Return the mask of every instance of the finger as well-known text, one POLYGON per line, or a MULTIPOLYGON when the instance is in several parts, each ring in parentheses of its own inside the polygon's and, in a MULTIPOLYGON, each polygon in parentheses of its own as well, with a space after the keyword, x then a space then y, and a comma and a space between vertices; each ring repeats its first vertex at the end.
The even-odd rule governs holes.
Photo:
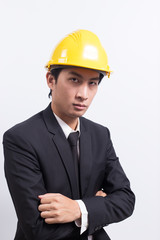
POLYGON ((41 211, 48 211, 52 209, 53 207, 52 205, 52 208, 50 204, 41 204, 38 206, 38 210, 41 211))
POLYGON ((57 196, 53 195, 55 196, 51 195, 53 196, 46 196, 41 198, 40 201, 41 204, 50 204, 56 201, 57 200, 57 196))
POLYGON ((58 193, 45 193, 47 194, 39 195, 38 197, 39 199, 46 198, 51 198, 56 196, 60 196, 62 194, 58 193))
POLYGON ((45 222, 48 224, 54 224, 58 223, 57 219, 53 218, 45 218, 45 222))
POLYGON ((42 213, 40 214, 42 218, 45 218, 50 217, 48 213, 48 211, 42 211, 44 212, 40 212, 42 213))
POLYGON ((54 199, 49 198, 45 198, 47 197, 40 199, 40 203, 43 204, 49 204, 54 201, 52 200, 54 199))
POLYGON ((99 195, 99 191, 96 191, 98 192, 94 195, 97 196, 99 195))
POLYGON ((60 199, 58 198, 62 196, 62 195, 58 193, 46 193, 48 194, 40 195, 37 197, 39 198, 41 203, 43 204, 47 203, 45 204, 50 203, 56 201, 58 199, 60 199))
POLYGON ((107 194, 101 190, 97 192, 96 195, 96 196, 100 196, 104 197, 108 195, 107 194))
POLYGON ((61 222, 63 217, 63 216, 60 212, 60 211, 53 210, 51 211, 45 211, 40 213, 42 214, 40 214, 42 218, 46 219, 50 219, 49 221, 51 222, 51 218, 53 223, 54 220, 54 223, 61 223, 59 222, 63 223, 61 222))
POLYGON ((54 211, 42 211, 44 212, 40 212, 42 213, 40 214, 42 218, 46 218, 44 219, 49 218, 55 218, 56 217, 56 213, 55 215, 54 211))
POLYGON ((103 191, 101 196, 103 197, 106 197, 108 195, 104 192, 103 191))

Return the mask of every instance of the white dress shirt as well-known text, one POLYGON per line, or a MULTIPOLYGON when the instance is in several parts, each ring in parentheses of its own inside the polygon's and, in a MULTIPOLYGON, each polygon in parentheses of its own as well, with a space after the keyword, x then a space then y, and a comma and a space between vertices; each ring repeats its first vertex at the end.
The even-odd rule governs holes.
MULTIPOLYGON (((80 234, 81 234, 85 231, 87 230, 88 226, 88 212, 84 203, 82 200, 76 200, 79 205, 81 213, 81 218, 80 220, 76 220, 75 223, 77 227, 81 227, 81 229, 80 234)), ((80 122, 78 118, 78 122, 76 130, 74 130, 61 119, 54 113, 54 114, 56 118, 56 119, 61 127, 67 139, 70 133, 79 131, 79 135, 80 133, 80 122)), ((89 237, 88 235, 88 240, 92 240, 93 239, 91 235, 89 237)), ((79 140, 77 146, 78 154, 79 152, 79 140)))

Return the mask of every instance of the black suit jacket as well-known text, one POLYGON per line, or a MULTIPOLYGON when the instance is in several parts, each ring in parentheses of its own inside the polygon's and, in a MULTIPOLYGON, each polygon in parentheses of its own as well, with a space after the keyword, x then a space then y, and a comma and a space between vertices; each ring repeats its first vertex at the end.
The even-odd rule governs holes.
MULTIPOLYGON (((5 174, 16 211, 18 219, 18 225, 15 240, 55 240, 62 239, 75 240, 80 239, 79 234, 79 228, 73 223, 47 225, 40 216, 38 209, 39 202, 38 195, 46 193, 60 193, 72 199, 77 199, 77 189, 75 183, 75 174, 73 165, 71 160, 72 156, 68 141, 53 114, 50 104, 46 109, 27 120, 13 127, 4 134, 5 174)), ((89 225, 88 230, 80 237, 87 240, 86 236, 92 234, 95 240, 106 240, 110 239, 102 228, 108 224, 120 221, 128 217, 132 214, 135 199, 128 180, 123 170, 115 153, 110 137, 109 130, 102 126, 86 119, 82 117, 80 121, 81 134, 80 135, 80 171, 82 200, 84 201, 89 215, 89 225), (108 197, 95 197, 96 192, 103 188, 108 197)))

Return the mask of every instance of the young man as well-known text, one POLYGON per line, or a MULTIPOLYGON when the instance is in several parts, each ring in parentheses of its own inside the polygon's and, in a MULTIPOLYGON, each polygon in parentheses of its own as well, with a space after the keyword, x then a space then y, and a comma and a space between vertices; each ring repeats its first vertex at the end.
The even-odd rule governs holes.
POLYGON ((48 70, 46 76, 52 99, 51 103, 46 109, 27 120, 13 127, 4 134, 4 139, 5 171, 9 188, 15 207, 18 219, 18 225, 15 240, 75 240, 79 239, 86 240, 106 240, 110 239, 107 234, 102 228, 108 224, 120 221, 130 216, 133 211, 135 198, 133 193, 130 188, 130 184, 122 168, 116 155, 110 138, 110 134, 108 129, 82 117, 90 105, 98 89, 98 85, 105 74, 110 75, 107 56, 97 36, 91 32, 86 30, 79 30, 67 36, 57 45, 50 60, 46 66, 48 70), (74 144, 71 140, 75 140, 74 144))

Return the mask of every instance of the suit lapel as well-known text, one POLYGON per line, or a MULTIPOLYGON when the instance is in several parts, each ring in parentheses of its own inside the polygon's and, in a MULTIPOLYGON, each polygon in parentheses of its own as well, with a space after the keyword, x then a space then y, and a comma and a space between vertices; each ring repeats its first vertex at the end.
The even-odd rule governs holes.
POLYGON ((72 192, 73 199, 78 199, 78 193, 75 179, 76 179, 72 156, 71 150, 68 142, 63 132, 54 115, 51 109, 51 108, 50 104, 43 112, 44 120, 46 124, 48 130, 52 135, 52 139, 54 144, 55 144, 60 156, 67 173, 69 180, 72 192))
MULTIPOLYGON (((51 109, 51 105, 50 105, 43 111, 43 115, 44 121, 48 130, 52 135, 52 138, 53 142, 56 146, 67 173, 69 179, 73 197, 73 199, 78 199, 78 193, 75 179, 76 179, 74 167, 74 165, 72 161, 72 155, 70 147, 68 142, 64 134, 53 113, 51 109)), ((91 141, 91 137, 89 133, 87 131, 83 122, 83 118, 80 118, 80 132, 81 130, 80 139, 80 178, 81 192, 82 198, 85 194, 88 186, 92 168, 92 154, 91 141)))
POLYGON ((82 197, 85 195, 89 182, 91 174, 92 166, 92 154, 91 141, 91 137, 89 133, 88 133, 84 127, 83 122, 81 117, 81 126, 80 143, 80 175, 81 189, 81 193, 82 197))

